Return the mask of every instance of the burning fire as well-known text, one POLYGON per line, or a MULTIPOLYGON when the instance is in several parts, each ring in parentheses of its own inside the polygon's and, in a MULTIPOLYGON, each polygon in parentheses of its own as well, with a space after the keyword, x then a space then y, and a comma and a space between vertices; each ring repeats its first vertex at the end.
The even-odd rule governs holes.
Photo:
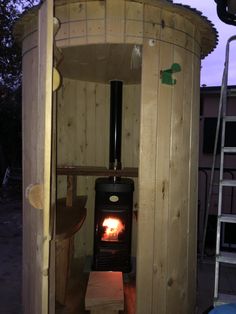
POLYGON ((118 239, 119 233, 123 232, 123 231, 125 228, 124 224, 122 223, 120 219, 116 218, 109 217, 104 220, 102 225, 105 229, 105 231, 103 235, 101 240, 104 241, 118 241, 118 239))

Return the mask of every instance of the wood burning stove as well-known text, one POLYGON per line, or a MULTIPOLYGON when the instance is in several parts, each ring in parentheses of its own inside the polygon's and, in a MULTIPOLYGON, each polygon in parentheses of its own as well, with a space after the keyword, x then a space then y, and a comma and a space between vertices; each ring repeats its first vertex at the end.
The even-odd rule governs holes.
POLYGON ((134 185, 132 180, 124 178, 115 182, 110 178, 97 178, 95 187, 96 191, 95 206, 95 226, 94 249, 94 269, 99 270, 107 270, 129 272, 131 269, 131 241, 132 219, 133 195, 134 185))
MULTIPOLYGON (((114 177, 105 178, 97 178, 95 185, 96 194, 95 201, 95 212, 94 235, 94 257, 93 266, 94 270, 105 271, 118 271, 129 272, 131 269, 131 244, 132 222, 133 195, 134 185, 133 180, 126 178, 114 177)), ((122 81, 111 81, 110 104, 110 139, 109 162, 109 168, 115 170, 121 169, 121 140, 122 118, 122 81)))

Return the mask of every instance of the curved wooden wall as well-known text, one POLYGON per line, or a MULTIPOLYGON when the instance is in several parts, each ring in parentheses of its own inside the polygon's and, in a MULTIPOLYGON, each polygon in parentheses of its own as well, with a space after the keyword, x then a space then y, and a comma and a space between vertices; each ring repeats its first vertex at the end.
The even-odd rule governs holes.
MULTIPOLYGON (((137 313, 173 314, 194 313, 196 290, 196 261, 197 187, 198 140, 200 70, 200 58, 209 54, 216 44, 216 34, 211 24, 195 12, 163 0, 142 0, 72 1, 56 0, 55 14, 62 24, 56 38, 56 44, 65 56, 60 65, 63 83, 57 97, 58 113, 58 163, 64 164, 108 166, 109 79, 124 79, 123 152, 122 158, 124 166, 139 166, 139 177, 136 187, 138 209, 137 268, 137 313), (171 67, 173 63, 178 63, 182 70, 172 76, 177 80, 175 85, 167 85, 161 82, 161 73, 171 67), (142 66, 138 71, 127 66, 131 57, 133 45, 138 45, 142 51, 142 66), (123 62, 117 62, 117 55, 122 54, 123 62)), ((92 252, 93 207, 94 193, 94 177, 78 178, 78 193, 89 195, 87 220, 77 239, 78 255, 86 255, 92 252)), ((33 73, 32 51, 37 49, 38 38, 36 14, 28 14, 18 25, 18 36, 23 40, 24 72, 32 81, 33 73), (26 67, 32 67, 30 71, 26 67)), ((30 119, 31 106, 26 91, 25 101, 26 120, 30 119)), ((59 181, 59 196, 65 192, 65 184, 60 176, 59 181)), ((28 140, 28 131, 25 129, 24 141, 28 140)))
POLYGON ((98 43, 128 43, 142 44, 145 38, 150 38, 157 39, 183 46, 193 52, 202 50, 202 55, 208 54, 215 45, 216 35, 212 29, 212 25, 195 12, 180 6, 175 6, 169 2, 162 0, 146 0, 142 1, 136 0, 131 0, 85 1, 81 0, 73 1, 60 1, 55 1, 56 9, 56 15, 61 22, 61 30, 57 38, 60 47, 98 43), (198 48, 194 48, 197 40, 198 48), (197 26, 197 32, 194 26, 197 26), (163 28, 165 30, 163 37, 163 28))
POLYGON ((199 91, 199 59, 193 54, 178 46, 157 42, 152 48, 147 40, 143 47, 143 53, 141 113, 140 153, 139 176, 139 198, 138 247, 137 303, 138 313, 194 313, 196 292, 197 240, 197 175, 198 153, 199 91), (163 85, 158 77, 161 69, 175 62, 179 63, 182 69, 180 73, 176 74, 177 82, 174 86, 163 85))

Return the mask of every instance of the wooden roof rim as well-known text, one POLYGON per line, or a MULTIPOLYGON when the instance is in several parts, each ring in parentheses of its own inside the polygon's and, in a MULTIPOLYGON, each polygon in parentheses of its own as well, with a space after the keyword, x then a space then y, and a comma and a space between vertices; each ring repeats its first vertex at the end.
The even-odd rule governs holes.
MULTIPOLYGON (((213 23, 205 16, 200 11, 189 6, 177 3, 173 3, 168 0, 127 0, 130 2, 137 2, 137 3, 153 5, 162 9, 164 8, 168 11, 173 13, 177 13, 182 16, 189 20, 194 24, 199 26, 198 28, 200 32, 201 36, 201 45, 202 53, 201 57, 204 58, 213 51, 216 47, 218 43, 218 33, 213 23)), ((35 24, 37 21, 37 14, 40 4, 23 13, 19 19, 16 22, 14 29, 14 35, 17 41, 20 42, 24 39, 24 27, 32 20, 36 19, 35 24)), ((55 6, 62 6, 71 3, 87 2, 98 1, 96 0, 54 0, 55 6)), ((104 2, 107 0, 99 0, 104 2)), ((43 0, 43 2, 47 0, 43 0)))

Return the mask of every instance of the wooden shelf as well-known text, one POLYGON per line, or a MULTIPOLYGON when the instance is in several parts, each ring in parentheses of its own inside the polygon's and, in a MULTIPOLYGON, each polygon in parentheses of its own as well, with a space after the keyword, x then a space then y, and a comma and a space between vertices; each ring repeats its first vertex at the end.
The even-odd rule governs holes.
POLYGON ((74 203, 72 207, 70 207, 66 206, 66 198, 59 199, 57 202, 56 223, 56 241, 62 240, 66 239, 70 237, 80 229, 86 217, 86 210, 85 205, 87 200, 87 196, 77 196, 74 203))
POLYGON ((86 166, 58 166, 57 169, 57 175, 66 175, 87 176, 115 176, 120 177, 118 176, 127 177, 138 177, 138 168, 124 168, 120 170, 115 170, 107 169, 106 167, 86 166))

